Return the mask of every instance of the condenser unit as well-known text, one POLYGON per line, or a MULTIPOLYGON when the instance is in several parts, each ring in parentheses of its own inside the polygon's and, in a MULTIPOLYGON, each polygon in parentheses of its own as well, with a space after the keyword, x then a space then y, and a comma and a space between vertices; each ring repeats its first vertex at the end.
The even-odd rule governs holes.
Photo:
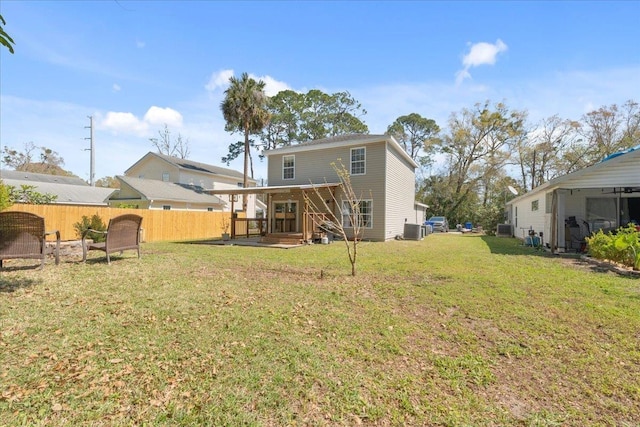
POLYGON ((496 236, 501 237, 513 237, 513 225, 511 224, 499 224, 498 223, 497 228, 496 236))
POLYGON ((422 225, 418 224, 413 224, 405 223, 404 226, 404 236, 403 236, 405 240, 421 240, 423 237, 422 225))

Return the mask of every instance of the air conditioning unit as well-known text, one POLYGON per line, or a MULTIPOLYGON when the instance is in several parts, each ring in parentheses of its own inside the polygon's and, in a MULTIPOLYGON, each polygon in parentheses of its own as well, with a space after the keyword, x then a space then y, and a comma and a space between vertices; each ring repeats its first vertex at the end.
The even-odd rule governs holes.
POLYGON ((404 240, 421 240, 423 236, 423 233, 421 224, 414 224, 404 223, 404 240))
POLYGON ((513 237, 513 225, 511 224, 499 224, 497 225, 497 229, 496 236, 499 237, 513 237))

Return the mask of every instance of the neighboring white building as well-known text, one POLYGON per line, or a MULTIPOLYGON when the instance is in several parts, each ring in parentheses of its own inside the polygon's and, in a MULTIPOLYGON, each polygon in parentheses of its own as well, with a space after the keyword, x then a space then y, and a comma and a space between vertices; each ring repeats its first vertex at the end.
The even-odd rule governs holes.
POLYGON ((508 223, 512 224, 514 237, 526 238, 530 230, 542 236, 544 244, 554 251, 576 251, 584 248, 584 238, 601 229, 609 230, 624 226, 631 222, 640 223, 640 146, 610 156, 601 162, 581 170, 552 180, 519 197, 515 198, 506 204, 508 223))

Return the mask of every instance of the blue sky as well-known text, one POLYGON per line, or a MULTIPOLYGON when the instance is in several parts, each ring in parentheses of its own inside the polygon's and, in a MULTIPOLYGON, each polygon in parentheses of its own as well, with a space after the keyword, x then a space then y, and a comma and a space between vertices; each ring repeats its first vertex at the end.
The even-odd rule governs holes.
MULTIPOLYGON (((6 20, 5 29, 15 41, 15 55, 0 48, 0 144, 20 150, 29 142, 55 150, 65 159, 65 168, 88 181, 90 168, 88 116, 94 116, 96 178, 121 174, 148 151, 155 151, 150 141, 166 123, 175 138, 179 132, 190 143, 191 159, 220 166, 229 144, 242 138, 225 132, 220 106, 230 76, 245 72, 266 82, 269 96, 285 88, 303 92, 316 88, 328 93, 347 91, 368 111, 363 118, 372 133, 382 133, 399 116, 414 113, 433 119, 444 129, 449 115, 482 101, 505 102, 509 108, 528 110, 531 123, 555 114, 576 120, 590 110, 631 99, 640 102, 640 1, 482 1, 344 2, 332 1, 234 2, 212 1, 0 1, 0 12, 6 20)), ((265 166, 256 160, 256 178, 266 177, 265 166)), ((242 171, 240 159, 230 166, 242 171)))

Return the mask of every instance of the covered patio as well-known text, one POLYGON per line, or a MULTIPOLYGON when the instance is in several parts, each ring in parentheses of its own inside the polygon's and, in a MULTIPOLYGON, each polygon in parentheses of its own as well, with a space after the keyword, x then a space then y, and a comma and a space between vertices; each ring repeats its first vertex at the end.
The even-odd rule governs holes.
POLYGON ((327 231, 323 226, 330 222, 336 208, 334 200, 337 188, 341 186, 340 183, 256 187, 214 190, 205 190, 206 193, 222 197, 227 196, 231 204, 230 221, 230 239, 259 237, 261 243, 295 245, 319 240, 326 236, 327 231), (236 203, 241 203, 240 197, 252 194, 263 197, 267 207, 265 218, 237 218, 236 203), (316 207, 329 208, 322 210, 316 207))

